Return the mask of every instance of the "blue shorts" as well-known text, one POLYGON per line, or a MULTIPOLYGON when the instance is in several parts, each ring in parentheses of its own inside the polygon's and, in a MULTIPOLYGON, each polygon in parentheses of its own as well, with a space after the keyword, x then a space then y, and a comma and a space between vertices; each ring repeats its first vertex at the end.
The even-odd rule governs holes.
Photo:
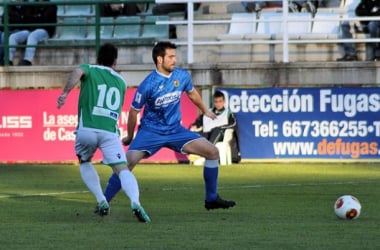
POLYGON ((144 129, 139 129, 136 134, 133 140, 128 149, 128 151, 144 151, 149 154, 147 157, 151 156, 161 149, 161 148, 166 147, 173 150, 177 152, 183 153, 183 147, 188 143, 196 139, 203 138, 197 133, 189 130, 181 126, 180 128, 176 129, 176 132, 171 134, 161 134, 157 133, 144 129))

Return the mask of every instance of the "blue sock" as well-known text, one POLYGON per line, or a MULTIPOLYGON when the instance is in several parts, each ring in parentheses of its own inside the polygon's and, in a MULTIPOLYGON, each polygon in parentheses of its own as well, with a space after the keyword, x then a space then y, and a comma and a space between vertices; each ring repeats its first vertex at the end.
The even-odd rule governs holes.
POLYGON ((204 181, 205 181, 206 201, 212 201, 216 199, 217 197, 217 190, 218 170, 218 161, 216 160, 207 160, 206 159, 203 173, 204 181))
POLYGON ((104 194, 106 198, 107 202, 110 202, 119 191, 121 188, 121 183, 119 178, 117 174, 113 173, 110 177, 107 184, 104 194))

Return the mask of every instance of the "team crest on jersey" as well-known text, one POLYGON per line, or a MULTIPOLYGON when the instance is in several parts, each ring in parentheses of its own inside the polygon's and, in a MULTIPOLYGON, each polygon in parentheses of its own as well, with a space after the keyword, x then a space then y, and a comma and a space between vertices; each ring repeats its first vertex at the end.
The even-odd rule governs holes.
POLYGON ((173 84, 174 84, 175 87, 178 87, 180 83, 179 80, 174 80, 173 84))

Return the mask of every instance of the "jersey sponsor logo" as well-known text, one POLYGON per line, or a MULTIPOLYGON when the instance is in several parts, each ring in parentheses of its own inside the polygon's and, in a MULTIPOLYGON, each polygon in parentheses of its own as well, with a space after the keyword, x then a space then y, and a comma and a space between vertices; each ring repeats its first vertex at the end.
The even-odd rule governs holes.
POLYGON ((155 105, 158 106, 168 105, 168 104, 177 102, 181 97, 181 91, 177 91, 169 93, 168 93, 162 96, 157 98, 155 102, 155 105))
POLYGON ((92 114, 95 115, 107 117, 111 118, 115 120, 118 120, 119 115, 118 114, 118 113, 111 110, 99 107, 94 107, 93 110, 92 114))
POLYGON ((118 118, 118 114, 116 112, 110 111, 110 116, 117 120, 118 118))

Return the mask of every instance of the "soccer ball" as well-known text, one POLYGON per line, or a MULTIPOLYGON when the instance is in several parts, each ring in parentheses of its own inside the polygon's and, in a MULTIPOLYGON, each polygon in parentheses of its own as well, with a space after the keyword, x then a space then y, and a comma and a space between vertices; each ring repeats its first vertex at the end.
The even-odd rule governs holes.
POLYGON ((358 218, 361 212, 361 205, 359 200, 355 197, 351 195, 343 195, 337 199, 334 205, 334 209, 335 213, 339 218, 344 219, 352 220, 358 218))

